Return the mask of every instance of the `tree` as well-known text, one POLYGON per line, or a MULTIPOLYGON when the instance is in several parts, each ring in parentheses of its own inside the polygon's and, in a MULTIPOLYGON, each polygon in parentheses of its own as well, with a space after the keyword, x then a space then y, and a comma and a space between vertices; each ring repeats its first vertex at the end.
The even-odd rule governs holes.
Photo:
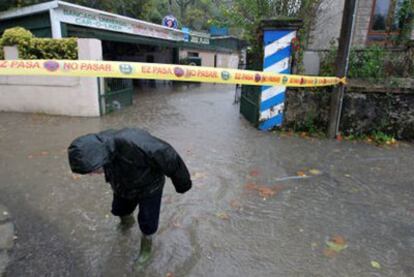
POLYGON ((180 17, 182 21, 185 21, 186 17, 186 11, 189 5, 194 3, 195 0, 175 0, 175 1, 179 8, 180 13, 180 17))
MULTIPOLYGON (((259 66, 259 64, 262 59, 262 54, 263 50, 259 48, 260 45, 257 30, 262 19, 276 19, 299 18, 303 20, 303 27, 299 32, 300 45, 299 49, 303 49, 303 46, 308 43, 310 31, 315 22, 316 15, 319 11, 321 0, 233 0, 225 2, 221 5, 221 11, 223 15, 212 24, 232 27, 234 33, 238 34, 250 44, 251 48, 251 61, 259 66)), ((299 51, 297 59, 300 65, 303 53, 299 51)))

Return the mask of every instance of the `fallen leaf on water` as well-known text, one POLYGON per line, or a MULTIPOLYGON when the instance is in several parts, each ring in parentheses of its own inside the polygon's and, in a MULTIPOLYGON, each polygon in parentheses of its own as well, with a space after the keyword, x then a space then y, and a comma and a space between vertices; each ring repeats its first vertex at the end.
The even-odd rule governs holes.
POLYGON ((251 170, 249 174, 249 175, 253 177, 257 177, 260 173, 258 169, 253 169, 255 170, 251 170))
POLYGON ((331 258, 336 256, 339 253, 331 249, 327 248, 326 247, 323 251, 323 254, 327 257, 331 258))
POLYGON ((306 177, 307 176, 305 172, 303 171, 298 171, 297 174, 297 176, 304 177, 306 177))
POLYGON ((310 174, 315 175, 321 175, 322 173, 320 170, 316 169, 310 169, 309 172, 310 174))
POLYGON ((376 261, 371 261, 371 265, 372 267, 377 269, 381 269, 381 267, 380 263, 379 263, 376 261))
POLYGON ((71 178, 76 181, 77 180, 81 179, 81 176, 77 174, 72 174, 71 178))
POLYGON ((225 212, 219 212, 215 214, 217 215, 216 216, 221 219, 224 220, 229 220, 230 218, 230 216, 225 212))
POLYGON ((250 191, 255 190, 257 189, 257 185, 253 183, 249 183, 245 185, 244 188, 245 189, 250 191))
POLYGON ((236 200, 231 200, 230 202, 230 206, 234 209, 240 209, 241 205, 240 201, 236 200))
POLYGON ((345 245, 346 243, 345 238, 344 240, 343 236, 339 235, 337 235, 333 236, 330 240, 331 242, 341 245, 345 245))
POLYGON ((351 192, 354 193, 356 193, 360 191, 358 188, 353 187, 352 189, 351 187, 351 192))
POLYGON ((206 173, 204 172, 195 172, 191 177, 191 178, 194 182, 194 180, 202 179, 206 177, 206 173))
POLYGON ((176 219, 172 221, 171 224, 173 227, 178 228, 182 228, 182 226, 178 221, 177 219, 176 219))
POLYGON ((326 245, 329 247, 324 250, 324 254, 329 257, 333 255, 332 251, 338 253, 347 248, 348 246, 346 243, 345 239, 341 236, 339 235, 335 235, 327 241, 326 240, 326 245))
POLYGON ((268 198, 274 196, 276 193, 276 191, 268 187, 262 186, 261 186, 257 189, 258 191, 260 196, 266 198, 268 198))

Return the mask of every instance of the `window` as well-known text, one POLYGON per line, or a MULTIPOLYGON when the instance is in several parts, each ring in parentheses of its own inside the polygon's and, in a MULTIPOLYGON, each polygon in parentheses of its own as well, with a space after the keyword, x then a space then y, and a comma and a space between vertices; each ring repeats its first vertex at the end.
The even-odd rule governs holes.
POLYGON ((367 45, 373 44, 394 45, 395 41, 394 39, 400 32, 403 26, 404 20, 401 19, 399 14, 402 6, 407 4, 406 1, 412 1, 410 0, 372 0, 374 4, 372 8, 371 22, 368 33, 367 45))
POLYGON ((402 5, 406 0, 374 0, 374 7, 372 12, 371 21, 371 26, 370 31, 376 33, 384 33, 397 32, 401 29, 399 16, 398 15, 402 5), (395 4, 395 6, 392 5, 395 4))
POLYGON ((199 53, 195 52, 188 52, 187 56, 190 57, 199 57, 199 53))

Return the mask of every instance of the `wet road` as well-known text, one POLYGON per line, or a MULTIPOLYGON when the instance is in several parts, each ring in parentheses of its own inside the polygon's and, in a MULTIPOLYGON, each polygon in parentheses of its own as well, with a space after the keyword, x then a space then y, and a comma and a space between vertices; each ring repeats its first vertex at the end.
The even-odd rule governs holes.
POLYGON ((171 183, 167 183, 163 198, 160 227, 154 242, 155 249, 153 262, 139 276, 221 276, 414 276, 414 187, 413 167, 414 146, 402 143, 397 147, 381 148, 361 143, 308 139, 258 132, 239 116, 238 106, 232 104, 234 94, 233 86, 208 86, 177 90, 149 91, 138 95, 134 106, 102 118, 74 118, 12 113, 0 113, 0 202, 8 207, 13 216, 18 238, 11 256, 12 262, 7 271, 6 276, 132 276, 131 268, 139 247, 139 233, 137 227, 123 235, 117 228, 117 219, 110 215, 111 191, 101 176, 72 176, 67 163, 66 148, 74 137, 90 132, 95 132, 109 128, 141 127, 170 142, 182 155, 193 175, 194 188, 184 196, 176 194, 171 183))

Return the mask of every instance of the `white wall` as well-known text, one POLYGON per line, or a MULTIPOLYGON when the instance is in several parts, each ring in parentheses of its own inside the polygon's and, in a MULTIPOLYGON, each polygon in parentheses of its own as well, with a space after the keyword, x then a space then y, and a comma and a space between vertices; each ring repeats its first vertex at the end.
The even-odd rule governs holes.
POLYGON ((317 50, 330 48, 330 42, 337 39, 339 37, 342 19, 343 10, 344 4, 344 0, 322 0, 318 9, 316 13, 316 17, 310 33, 310 42, 308 46, 309 49, 317 49, 317 50))
MULTIPOLYGON (((11 111, 41 113, 74 116, 100 116, 99 108, 98 85, 97 78, 65 77, 23 76, 0 76, 0 111, 11 111)), ((102 60, 102 52, 101 41, 94 39, 78 39, 79 55, 79 59, 90 60, 102 60)), ((5 53, 9 50, 5 48, 5 53)))
POLYGON ((237 69, 238 67, 239 59, 239 55, 237 54, 218 53, 217 58, 217 67, 228 68, 232 68, 237 69))
POLYGON ((238 68, 239 58, 239 54, 238 52, 230 53, 225 53, 212 51, 198 50, 180 49, 179 54, 180 59, 184 59, 188 56, 188 52, 195 52, 199 54, 199 56, 202 60, 202 66, 210 67, 214 67, 214 56, 217 55, 217 66, 215 67, 228 68, 232 68, 236 69, 238 68))

